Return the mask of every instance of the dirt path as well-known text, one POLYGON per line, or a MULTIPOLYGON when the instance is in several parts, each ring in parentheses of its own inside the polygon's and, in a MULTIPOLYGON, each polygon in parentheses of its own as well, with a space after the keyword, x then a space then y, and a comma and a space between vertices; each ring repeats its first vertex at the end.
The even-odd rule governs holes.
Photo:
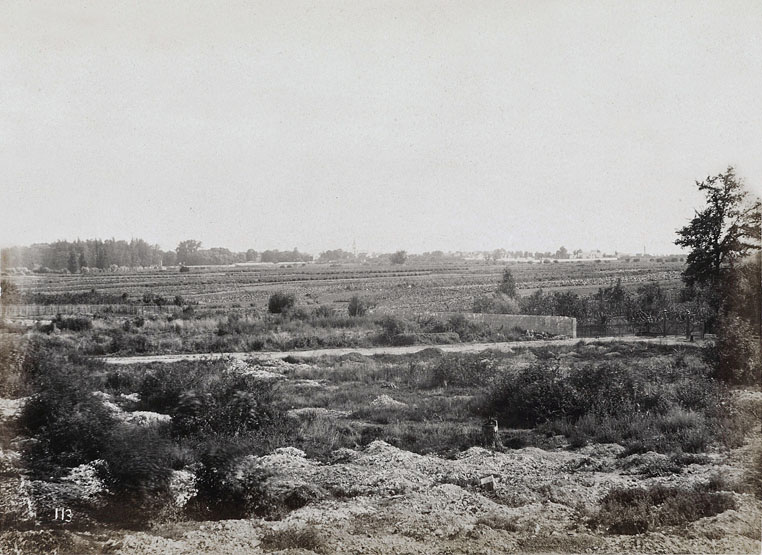
POLYGON ((514 348, 554 345, 571 345, 581 342, 610 342, 614 341, 637 342, 667 345, 700 346, 702 341, 690 343, 684 339, 675 337, 657 338, 647 338, 639 336, 624 336, 620 337, 586 338, 555 340, 514 341, 506 342, 453 344, 441 345, 420 345, 393 347, 345 348, 335 348, 293 351, 252 352, 202 353, 103 357, 104 361, 109 364, 127 364, 160 362, 167 363, 190 360, 211 360, 223 358, 247 359, 253 357, 261 359, 280 359, 289 355, 301 358, 314 358, 324 356, 340 356, 352 353, 358 353, 364 356, 383 355, 402 355, 416 353, 429 348, 435 348, 445 352, 478 352, 490 349, 502 351, 508 351, 514 348))

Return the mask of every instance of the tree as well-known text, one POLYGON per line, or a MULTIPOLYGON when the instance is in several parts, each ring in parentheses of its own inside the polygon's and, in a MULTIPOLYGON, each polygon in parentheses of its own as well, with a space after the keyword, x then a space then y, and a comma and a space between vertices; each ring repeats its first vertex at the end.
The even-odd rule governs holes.
POLYGON ((407 254, 405 250, 400 250, 391 255, 390 260, 392 264, 400 264, 398 265, 404 264, 407 258, 407 254))
POLYGON ((200 241, 192 240, 186 240, 179 243, 176 249, 177 256, 177 260, 179 263, 184 265, 191 264, 195 255, 201 247, 202 243, 200 241))
POLYGON ((507 267, 503 273, 501 282, 498 287, 498 292, 503 294, 511 298, 515 298, 517 296, 516 285, 516 281, 511 271, 507 267))
POLYGON ((742 181, 736 177, 734 169, 728 166, 727 171, 716 176, 708 176, 704 182, 695 182, 698 189, 705 194, 707 205, 703 210, 697 211, 689 224, 677 231, 679 237, 674 243, 692 250, 687 258, 687 266, 683 274, 683 279, 688 286, 701 285, 718 286, 723 273, 727 269, 732 269, 737 261, 743 258, 752 250, 759 249, 760 227, 762 220, 760 199, 750 196, 742 181))
POLYGON ((76 254, 74 250, 70 250, 68 262, 67 267, 70 273, 74 274, 79 272, 78 259, 76 254))

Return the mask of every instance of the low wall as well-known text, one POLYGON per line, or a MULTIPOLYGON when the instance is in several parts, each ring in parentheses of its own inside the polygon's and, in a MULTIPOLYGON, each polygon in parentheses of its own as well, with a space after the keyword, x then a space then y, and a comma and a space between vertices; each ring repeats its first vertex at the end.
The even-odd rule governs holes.
MULTIPOLYGON (((489 325, 492 328, 503 328, 507 330, 517 327, 525 330, 529 330, 557 335, 563 335, 572 338, 577 338, 576 328, 577 324, 576 318, 557 316, 523 315, 476 313, 463 313, 464 316, 470 320, 489 325)), ((448 316, 456 313, 437 313, 444 316, 448 316)))

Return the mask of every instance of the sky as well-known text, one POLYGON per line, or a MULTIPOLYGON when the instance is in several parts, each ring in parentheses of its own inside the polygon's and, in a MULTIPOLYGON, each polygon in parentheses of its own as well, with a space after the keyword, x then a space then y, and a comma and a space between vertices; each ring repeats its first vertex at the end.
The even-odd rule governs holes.
POLYGON ((166 1, 0 2, 0 246, 80 238, 142 238, 167 250, 188 238, 235 250, 297 247, 312 254, 335 247, 369 252, 496 249, 554 251, 559 247, 657 253, 679 252, 674 235, 703 204, 694 182, 733 166, 754 193, 762 192, 762 1, 610 1, 386 1, 172 2, 166 1))

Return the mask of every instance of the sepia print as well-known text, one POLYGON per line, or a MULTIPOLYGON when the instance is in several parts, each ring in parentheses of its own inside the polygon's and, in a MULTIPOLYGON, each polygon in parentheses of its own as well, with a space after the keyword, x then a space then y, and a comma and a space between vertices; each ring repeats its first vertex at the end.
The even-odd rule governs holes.
POLYGON ((751 1, 334 1, 7 1, 0 7, 0 554, 392 553, 759 553, 762 548, 762 264, 760 239, 762 175, 762 3, 751 1))

